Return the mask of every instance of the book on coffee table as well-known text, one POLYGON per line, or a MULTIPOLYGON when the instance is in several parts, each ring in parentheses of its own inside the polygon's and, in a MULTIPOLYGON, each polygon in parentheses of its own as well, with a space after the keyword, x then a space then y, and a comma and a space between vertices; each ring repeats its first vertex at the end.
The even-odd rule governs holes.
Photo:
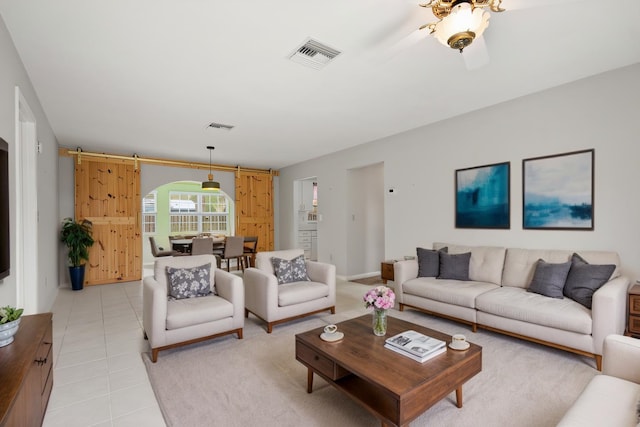
POLYGON ((397 353, 410 358, 418 362, 423 363, 438 355, 444 353, 447 349, 445 345, 445 347, 441 347, 421 357, 415 355, 405 351, 402 349, 386 343, 384 347, 397 353))
POLYGON ((385 343, 396 348, 420 358, 427 356, 431 353, 443 348, 446 346, 446 342, 432 337, 430 337, 413 330, 408 330, 387 339, 385 343))

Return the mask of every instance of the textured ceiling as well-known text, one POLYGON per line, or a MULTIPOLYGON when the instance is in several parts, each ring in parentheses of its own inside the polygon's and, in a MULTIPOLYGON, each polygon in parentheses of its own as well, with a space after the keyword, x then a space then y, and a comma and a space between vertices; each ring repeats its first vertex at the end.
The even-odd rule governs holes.
POLYGON ((280 0, 270 1, 168 0, 0 0, 0 11, 60 144, 73 148, 208 162, 207 145, 215 145, 214 163, 276 169, 612 69, 640 62, 640 0, 502 0, 506 12, 493 15, 484 37, 490 59, 489 65, 469 72, 460 54, 428 37, 389 56, 390 49, 422 24, 435 21, 430 11, 405 0, 280 0), (288 56, 309 36, 343 52, 321 71, 288 60, 288 56), (236 126, 230 131, 207 128, 210 121, 236 126))

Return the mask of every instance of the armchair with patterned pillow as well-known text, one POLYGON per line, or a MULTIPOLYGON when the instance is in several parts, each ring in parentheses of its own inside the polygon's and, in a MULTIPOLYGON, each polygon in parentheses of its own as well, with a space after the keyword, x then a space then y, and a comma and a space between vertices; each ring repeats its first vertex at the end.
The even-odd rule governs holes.
POLYGON ((336 287, 336 273, 335 266, 330 264, 305 260, 303 249, 295 249, 266 252, 258 252, 255 257, 255 268, 247 268, 244 273, 245 297, 245 318, 251 313, 267 323, 267 332, 271 333, 274 325, 328 310, 335 314, 336 287))
POLYGON ((241 278, 216 267, 216 258, 212 255, 194 255, 185 257, 166 257, 157 259, 154 266, 154 276, 145 277, 143 281, 143 328, 152 350, 151 359, 155 364, 159 351, 210 339, 224 335, 236 333, 240 340, 243 336, 244 319, 243 315, 244 301, 244 288, 241 278))

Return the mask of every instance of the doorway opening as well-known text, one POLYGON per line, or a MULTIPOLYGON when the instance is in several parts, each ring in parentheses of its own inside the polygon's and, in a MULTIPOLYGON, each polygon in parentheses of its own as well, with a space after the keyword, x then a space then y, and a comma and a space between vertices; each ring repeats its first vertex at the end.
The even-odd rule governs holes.
POLYGON ((309 177, 294 181, 293 205, 295 210, 294 217, 295 219, 294 224, 297 247, 304 250, 305 260, 318 261, 318 231, 317 227, 318 221, 318 185, 316 177, 309 177))

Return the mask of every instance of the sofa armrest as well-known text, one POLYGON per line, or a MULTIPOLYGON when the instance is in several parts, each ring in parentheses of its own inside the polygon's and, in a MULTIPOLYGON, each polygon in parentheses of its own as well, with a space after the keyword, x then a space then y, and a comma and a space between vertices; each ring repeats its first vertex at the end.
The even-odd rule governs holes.
POLYGON ((592 301, 592 332, 594 344, 594 350, 595 354, 602 355, 604 339, 611 334, 623 334, 626 322, 626 308, 629 283, 629 279, 623 276, 620 276, 606 283, 594 293, 592 301))
POLYGON ((610 335, 605 338, 604 346, 603 365, 603 374, 613 376, 639 384, 640 384, 640 340, 630 337, 619 335, 610 335))
POLYGON ((267 318, 269 310, 276 310, 278 303, 278 285, 276 276, 255 268, 247 268, 244 273, 245 301, 245 307, 252 312, 264 320, 268 320, 267 318))
POLYGON ((336 269, 335 265, 312 261, 306 261, 307 273, 309 277, 312 281, 327 284, 329 288, 329 299, 335 306, 336 294, 336 269))
POLYGON ((394 268, 394 288, 396 296, 398 303, 403 303, 403 296, 402 287, 404 283, 408 280, 412 279, 417 278, 418 274, 418 261, 415 259, 411 260, 406 260, 398 261, 393 264, 394 268))
POLYGON ((218 268, 214 269, 216 291, 219 296, 230 302, 234 307, 234 318, 243 317, 245 296, 244 295, 243 279, 231 273, 218 268))
POLYGON ((166 287, 162 285, 152 276, 148 276, 143 279, 143 328, 149 340, 151 347, 154 348, 165 345, 165 338, 167 311, 167 291, 166 287))

